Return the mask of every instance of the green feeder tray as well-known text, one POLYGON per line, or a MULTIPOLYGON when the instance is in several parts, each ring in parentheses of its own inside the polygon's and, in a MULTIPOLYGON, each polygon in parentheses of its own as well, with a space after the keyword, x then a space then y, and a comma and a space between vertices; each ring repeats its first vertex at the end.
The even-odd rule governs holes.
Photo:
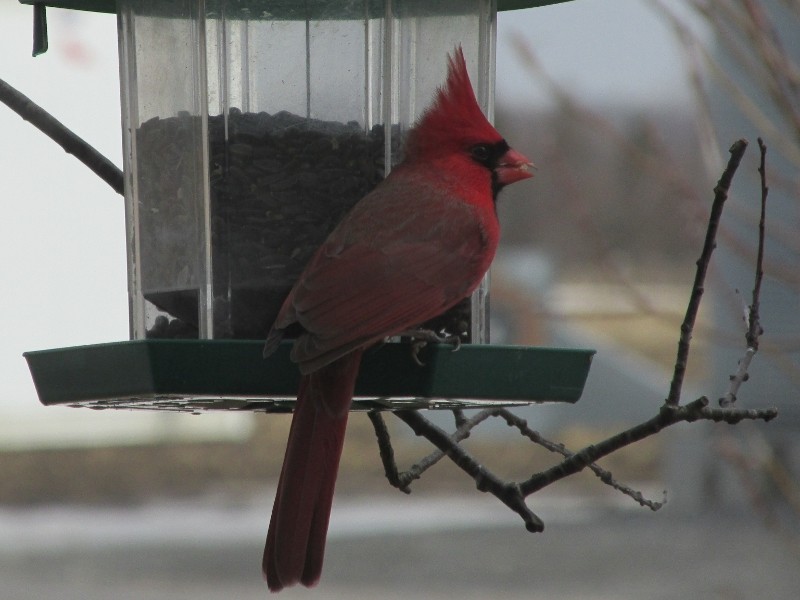
MULTIPOLYGON (((195 412, 210 410, 246 410, 270 412, 291 412, 299 382, 298 367, 289 360, 290 342, 284 342, 272 357, 262 358, 263 342, 252 340, 140 340, 124 342, 27 352, 26 357, 40 400, 44 405, 63 405, 101 409, 141 409, 195 412)), ((413 362, 408 344, 388 343, 366 351, 356 386, 353 410, 444 409, 523 405, 541 402, 576 402, 582 393, 594 351, 585 350, 465 344, 455 353, 450 345, 434 345, 423 348, 419 354, 423 367, 413 362)))
MULTIPOLYGON (((393 64, 392 52, 407 47, 392 39, 392 50, 375 36, 419 15, 436 15, 438 27, 446 27, 451 13, 470 15, 463 27, 476 51, 483 45, 484 60, 492 57, 489 22, 474 2, 410 2, 395 14, 384 0, 352 3, 327 0, 228 0, 224 2, 181 0, 136 2, 117 0, 19 0, 35 6, 35 54, 47 48, 45 6, 114 13, 120 7, 125 99, 123 113, 126 156, 133 156, 137 129, 142 131, 138 106, 146 107, 147 117, 173 119, 175 108, 210 107, 212 101, 233 107, 239 92, 227 90, 230 83, 250 94, 240 63, 249 52, 247 28, 229 38, 217 27, 232 19, 326 20, 383 16, 386 22, 365 32, 365 45, 380 61, 393 64), (193 82, 171 94, 150 98, 170 77, 193 82), (187 21, 178 28, 154 28, 150 14, 187 21), (207 47, 205 20, 217 14, 213 45, 207 47), (163 52, 138 52, 159 37, 169 41, 163 52), (133 34, 141 12, 145 15, 142 38, 133 34), (176 64, 175 73, 161 73, 167 63, 176 64), (202 41, 201 48, 186 44, 202 41)), ((252 286, 251 272, 246 269, 229 276, 230 265, 242 263, 238 248, 268 256, 272 251, 253 238, 228 232, 229 213, 212 208, 228 204, 228 195, 211 198, 210 172, 214 167, 207 117, 193 108, 186 118, 199 125, 203 133, 167 147, 181 147, 179 159, 168 159, 186 169, 165 175, 161 155, 125 174, 138 182, 134 189, 155 185, 156 193, 128 194, 129 229, 137 232, 129 248, 131 318, 133 337, 145 338, 148 319, 174 308, 161 297, 161 306, 153 299, 164 292, 175 298, 192 297, 192 310, 172 315, 196 326, 201 337, 258 337, 269 322, 264 290, 279 289, 283 279, 268 280, 259 264, 260 289, 252 286), (244 303, 268 322, 240 328, 233 315, 215 331, 216 309, 238 315, 241 299, 254 292, 258 301, 244 303), (192 191, 197 202, 178 204, 172 216, 151 198, 188 198, 192 191), (237 294, 214 296, 217 278, 237 294), (139 214, 158 214, 158 236, 148 230, 154 226, 139 214), (216 235, 219 221, 225 222, 224 234, 216 235)), ((292 411, 299 382, 298 367, 289 360, 290 342, 268 359, 262 359, 262 341, 241 339, 191 340, 142 339, 135 341, 30 352, 25 354, 42 404, 197 412, 208 410, 292 411)), ((423 367, 413 362, 408 344, 390 343, 366 351, 356 385, 354 409, 459 408, 518 405, 548 401, 575 402, 580 398, 594 351, 555 349, 465 344, 457 353, 448 345, 431 345, 419 352, 423 367)), ((276 94, 276 107, 310 112, 312 92, 309 66, 297 80, 297 90, 305 90, 305 102, 276 94)), ((357 94, 343 88, 341 98, 353 97, 353 110, 332 111, 331 116, 383 111, 367 91, 357 94)), ((500 0, 480 4, 485 9, 507 10, 552 4, 560 0, 500 0)), ((290 33, 296 30, 302 63, 307 61, 309 29, 287 27, 290 33)), ((263 60, 258 50, 273 32, 270 25, 252 39, 252 60, 263 60)), ((403 41, 426 63, 422 28, 416 38, 403 41)), ((336 36, 321 29, 320 40, 345 40, 350 30, 335 23, 336 36)), ((257 225, 231 220, 230 231, 250 232, 257 225)), ((381 143, 383 165, 391 160, 391 135, 381 143)), ((269 202, 295 202, 293 194, 275 195, 269 202)), ((315 75, 312 81, 337 84, 335 68, 325 80, 315 75)), ((484 88, 491 93, 490 68, 483 68, 484 88)), ((363 70, 363 53, 347 54, 363 70)), ((288 265, 301 247, 291 246, 291 257, 277 257, 288 265)), ((416 103, 417 84, 403 105, 416 103)), ((285 213, 271 223, 272 228, 283 227, 285 213)), ((411 124, 386 122, 386 131, 411 124)), ((144 144, 134 153, 140 158, 146 155, 144 144)), ((312 204, 327 203, 311 193, 312 204)), ((266 111, 266 103, 246 109, 266 111)), ((390 83, 394 67, 382 76, 390 83)), ((327 86, 316 91, 316 95, 327 94, 327 86)), ((254 209, 244 204, 243 211, 250 214, 254 209)), ((413 76, 424 80, 415 66, 413 76)))

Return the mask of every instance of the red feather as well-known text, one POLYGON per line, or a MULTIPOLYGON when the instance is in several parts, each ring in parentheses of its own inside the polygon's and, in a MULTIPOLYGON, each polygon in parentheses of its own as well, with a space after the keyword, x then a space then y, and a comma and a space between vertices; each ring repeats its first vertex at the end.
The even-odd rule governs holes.
POLYGON ((415 127, 409 134, 405 149, 408 155, 425 156, 429 154, 440 154, 453 148, 467 147, 479 143, 491 143, 501 141, 502 137, 484 116, 477 101, 470 81, 465 59, 460 46, 448 61, 448 76, 445 85, 439 89, 431 106, 425 111, 415 127))
POLYGON ((362 352, 356 351, 302 379, 298 394, 298 400, 290 431, 286 454, 270 523, 262 566, 270 589, 274 591, 299 583, 308 586, 314 586, 320 577, 334 488, 354 385, 362 352))
POLYGON ((470 294, 478 286, 493 258, 500 238, 493 193, 498 183, 526 178, 529 160, 511 149, 481 113, 473 92, 460 47, 450 60, 447 82, 409 135, 405 161, 350 211, 314 255, 286 299, 266 340, 265 355, 274 350, 288 327, 298 323, 305 332, 296 339, 291 355, 303 374, 265 549, 263 568, 271 591, 295 584, 315 585, 320 575, 333 493, 347 420, 362 351, 374 343, 436 317, 470 294), (473 153, 476 144, 500 148, 493 167, 473 153), (513 174, 498 178, 497 173, 502 169, 513 174))

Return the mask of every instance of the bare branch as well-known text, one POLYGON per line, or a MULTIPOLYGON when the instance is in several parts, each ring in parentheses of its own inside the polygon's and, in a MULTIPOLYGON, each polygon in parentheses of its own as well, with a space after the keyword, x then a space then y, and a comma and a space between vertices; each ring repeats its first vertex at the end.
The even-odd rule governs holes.
POLYGON ((387 479, 395 487, 409 494, 408 484, 445 455, 474 479, 479 490, 491 493, 523 518, 527 529, 532 532, 542 531, 545 525, 527 506, 525 498, 554 483, 588 467, 605 483, 629 496, 641 505, 656 511, 664 505, 664 501, 658 502, 646 499, 640 492, 615 481, 611 473, 593 463, 598 460, 622 448, 655 434, 676 423, 703 420, 735 424, 743 420, 771 420, 777 416, 777 410, 773 408, 760 410, 710 409, 705 396, 683 406, 674 407, 664 404, 656 417, 572 454, 560 444, 554 444, 528 428, 526 422, 505 409, 485 409, 456 430, 451 436, 415 411, 395 411, 395 415, 409 425, 416 434, 426 438, 438 448, 438 452, 430 455, 403 473, 398 472, 383 419, 377 411, 368 413, 377 433, 387 479), (458 444, 478 424, 490 416, 501 417, 531 440, 566 457, 562 462, 520 483, 502 480, 481 464, 458 444))
MULTIPOLYGON (((413 465, 406 471, 400 472, 400 482, 407 486, 412 481, 420 478, 423 473, 448 455, 440 450, 436 450, 413 465)), ((479 412, 471 418, 463 422, 450 437, 453 443, 457 444, 470 436, 472 430, 479 424, 491 416, 491 409, 486 409, 479 412)))
POLYGON ((749 376, 748 371, 752 360, 759 348, 759 339, 763 331, 761 326, 759 313, 761 285, 763 277, 763 268, 765 235, 766 203, 769 189, 766 182, 766 171, 765 167, 767 147, 761 138, 757 138, 760 151, 760 161, 758 171, 760 175, 761 187, 761 207, 758 232, 758 246, 755 273, 755 280, 752 295, 752 301, 746 314, 746 331, 745 335, 747 347, 744 355, 738 362, 736 374, 731 375, 729 389, 725 396, 719 399, 720 406, 725 407, 731 406, 735 403, 739 389, 749 376))
MULTIPOLYGON (((410 493, 409 484, 415 480, 420 478, 422 474, 446 456, 445 452, 437 450, 426 456, 413 465, 408 470, 400 472, 397 467, 389 439, 389 435, 379 411, 370 411, 369 415, 376 433, 386 476, 391 485, 406 493, 410 493), (382 444, 388 445, 388 450, 381 449, 382 444)), ((475 427, 483 421, 492 416, 493 409, 484 409, 472 417, 463 421, 450 437, 451 441, 456 444, 467 438, 475 427)))
POLYGON ((455 425, 457 428, 462 427, 466 423, 467 419, 463 410, 461 409, 453 409, 452 411, 455 421, 455 425))
POLYGON ((25 120, 29 122, 62 147, 64 151, 74 156, 114 189, 120 195, 124 194, 124 180, 122 171, 94 148, 26 96, 4 81, 0 79, 0 102, 5 104, 25 120))
POLYGON ((425 437, 451 459, 458 466, 474 479, 479 490, 491 493, 512 510, 521 516, 528 531, 535 532, 543 531, 544 525, 540 518, 531 511, 525 503, 524 498, 518 485, 513 482, 505 482, 481 465, 449 437, 447 433, 423 417, 416 411, 403 410, 393 413, 399 418, 409 425, 416 435, 425 437))
POLYGON ((376 434, 379 448, 379 453, 383 464, 386 477, 390 484, 406 494, 410 494, 411 491, 407 484, 401 482, 396 463, 388 429, 379 411, 369 411, 367 414, 372 424, 376 434))
MULTIPOLYGON (((515 427, 525 436, 535 443, 544 447, 552 452, 560 454, 569 459, 575 455, 565 448, 563 444, 558 444, 550 441, 528 427, 526 420, 515 415, 507 409, 501 408, 494 411, 494 415, 504 419, 509 425, 515 427)), ((647 499, 638 491, 615 480, 612 473, 592 462, 586 465, 603 483, 630 497, 642 506, 647 507, 654 511, 659 509, 663 506, 663 502, 657 502, 647 499)))
POLYGON ((689 303, 684 320, 681 326, 681 331, 673 376, 668 397, 665 402, 671 406, 678 406, 683 382, 687 365, 691 338, 704 289, 705 280, 712 253, 716 246, 716 236, 722 212, 733 177, 746 150, 747 140, 741 139, 732 145, 729 151, 731 155, 727 165, 714 189, 714 197, 703 249, 697 263, 697 269, 689 303))
POLYGON ((708 398, 703 397, 682 406, 664 404, 658 415, 640 424, 595 444, 585 447, 557 465, 532 477, 520 485, 525 497, 557 481, 580 471, 593 462, 620 449, 657 433, 670 426, 680 422, 690 422, 701 420, 724 421, 731 424, 736 423, 744 419, 759 419, 768 421, 777 416, 777 410, 773 408, 762 410, 724 410, 708 408, 708 398))
POLYGON ((767 148, 761 137, 757 139, 760 151, 760 162, 758 170, 761 184, 761 205, 758 233, 758 244, 754 286, 749 315, 749 325, 746 337, 748 345, 758 351, 759 338, 763 331, 761 327, 759 311, 761 286, 764 273, 763 269, 765 236, 766 204, 769 190, 766 179, 766 156, 767 148))
MULTIPOLYGON (((462 411, 453 411, 457 430, 450 435, 414 411, 395 411, 395 415, 409 425, 416 434, 429 440, 439 449, 403 473, 398 472, 387 430, 378 412, 370 414, 376 433, 387 478, 396 487, 406 492, 411 481, 420 477, 421 473, 446 455, 475 481, 479 490, 490 492, 522 517, 529 531, 541 531, 545 525, 528 507, 525 500, 529 495, 588 467, 600 480, 627 495, 652 510, 658 510, 665 503, 646 499, 640 492, 617 482, 610 473, 595 462, 623 448, 653 435, 677 423, 703 420, 736 424, 744 420, 771 420, 778 415, 776 408, 752 409, 709 408, 708 397, 702 397, 684 405, 680 405, 680 394, 693 332, 711 256, 715 247, 722 212, 732 180, 747 147, 746 140, 738 140, 730 149, 731 157, 716 186, 702 253, 697 262, 697 270, 681 333, 673 378, 669 395, 656 416, 597 443, 589 445, 576 452, 569 451, 561 444, 551 442, 528 427, 527 422, 504 408, 485 409, 468 420, 462 411), (533 442, 564 458, 559 463, 520 482, 502 480, 482 465, 459 444, 475 426, 489 417, 502 417, 507 423, 533 442)), ((765 173, 765 146, 759 138, 761 152, 762 194, 762 214, 759 229, 760 238, 752 305, 749 310, 748 343, 753 340, 757 343, 760 332, 758 308, 763 266, 764 223, 767 192, 765 173)))

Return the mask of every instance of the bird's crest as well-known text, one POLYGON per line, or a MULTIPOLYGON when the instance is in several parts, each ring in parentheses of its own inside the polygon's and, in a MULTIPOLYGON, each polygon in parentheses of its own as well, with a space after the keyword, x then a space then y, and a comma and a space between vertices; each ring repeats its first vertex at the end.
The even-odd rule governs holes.
POLYGON ((443 145, 500 141, 502 137, 486 119, 477 101, 468 73, 466 63, 461 46, 457 46, 453 54, 448 57, 448 73, 446 83, 439 88, 432 104, 427 108, 410 133, 406 148, 407 155, 442 150, 443 145))

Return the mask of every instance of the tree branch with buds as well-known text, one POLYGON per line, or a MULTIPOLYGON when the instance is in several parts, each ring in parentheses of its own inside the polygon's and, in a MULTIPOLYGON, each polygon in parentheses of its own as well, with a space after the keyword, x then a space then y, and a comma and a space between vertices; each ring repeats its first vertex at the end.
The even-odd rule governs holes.
MULTIPOLYGON (((730 149, 730 158, 716 186, 702 251, 699 258, 685 318, 681 326, 674 372, 668 395, 655 416, 603 440, 575 451, 568 450, 563 445, 548 440, 528 427, 526 422, 504 408, 486 408, 468 419, 458 410, 455 415, 457 428, 450 434, 422 416, 418 411, 403 410, 392 413, 419 435, 432 443, 438 449, 404 471, 399 469, 395 460, 387 427, 380 412, 369 413, 377 438, 384 469, 390 484, 406 493, 410 493, 410 484, 443 458, 448 458, 474 480, 478 489, 492 494, 522 518, 528 531, 543 531, 544 523, 527 505, 526 498, 554 483, 588 468, 605 484, 632 498, 642 506, 655 510, 661 509, 665 501, 648 500, 641 492, 616 481, 610 472, 598 465, 597 461, 635 443, 659 433, 668 427, 683 422, 709 421, 734 425, 746 420, 770 421, 778 415, 775 408, 749 409, 730 408, 722 401, 723 408, 711 408, 707 397, 703 396, 685 404, 680 404, 682 386, 690 352, 692 336, 724 206, 735 173, 747 148, 746 140, 737 140, 730 149), (534 443, 561 456, 561 462, 522 481, 505 481, 490 471, 460 444, 479 424, 490 418, 501 418, 534 443)), ((761 331, 758 322, 760 284, 763 274, 764 225, 767 190, 765 174, 766 145, 759 139, 761 158, 759 170, 762 177, 761 219, 759 225, 759 246, 752 303, 749 309, 747 338, 749 359, 740 361, 741 376, 734 376, 737 389, 746 379, 746 371, 757 348, 761 331)))
POLYGON ((761 327, 759 311, 761 286, 763 275, 764 243, 765 237, 766 203, 769 189, 767 185, 765 162, 767 148, 762 139, 758 137, 758 143, 760 151, 760 164, 758 169, 761 183, 761 207, 759 223, 759 232, 754 284, 751 303, 744 315, 744 320, 746 329, 745 336, 747 346, 744 356, 739 360, 736 373, 731 376, 730 387, 725 396, 718 400, 721 407, 730 407, 735 403, 740 386, 748 379, 748 370, 753 358, 758 350, 760 335, 764 332, 761 327))

